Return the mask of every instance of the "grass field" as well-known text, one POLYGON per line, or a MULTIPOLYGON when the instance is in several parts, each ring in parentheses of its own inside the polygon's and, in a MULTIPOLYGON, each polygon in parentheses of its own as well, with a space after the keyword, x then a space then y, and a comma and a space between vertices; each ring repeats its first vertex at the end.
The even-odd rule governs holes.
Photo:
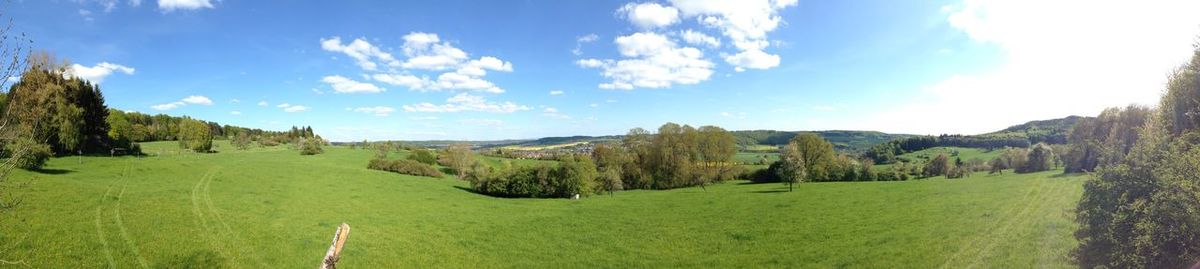
POLYGON ((340 268, 549 268, 605 267, 612 268, 713 267, 777 268, 838 267, 861 268, 1070 267, 1067 253, 1075 246, 1072 208, 1080 195, 1083 176, 1059 176, 1057 172, 1029 174, 980 175, 960 180, 937 179, 901 182, 830 183, 801 184, 791 193, 783 185, 730 182, 709 187, 658 191, 628 191, 576 200, 491 198, 466 191, 464 182, 402 175, 364 169, 373 151, 326 147, 327 153, 308 157, 280 147, 237 152, 224 143, 217 154, 172 153, 175 143, 148 143, 147 152, 164 152, 158 157, 73 157, 52 159, 43 173, 17 171, 13 178, 33 183, 19 192, 25 203, 0 217, 0 259, 37 268, 186 268, 309 268, 317 266, 336 225, 345 222, 353 226, 340 268))

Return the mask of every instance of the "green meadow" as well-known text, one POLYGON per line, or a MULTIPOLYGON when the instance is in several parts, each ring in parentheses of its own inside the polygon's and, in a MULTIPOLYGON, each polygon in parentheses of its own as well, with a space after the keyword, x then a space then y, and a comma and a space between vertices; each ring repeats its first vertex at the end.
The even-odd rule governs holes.
POLYGON ((466 191, 468 184, 451 178, 414 177, 364 168, 374 151, 327 146, 325 154, 304 156, 283 147, 237 150, 220 140, 215 154, 180 153, 175 142, 146 143, 146 157, 67 157, 51 159, 43 172, 15 171, 12 180, 29 184, 15 193, 24 201, 0 221, 0 258, 7 266, 44 268, 306 268, 318 266, 337 224, 348 223, 352 228, 339 268, 680 268, 709 267, 772 268, 943 268, 988 267, 992 268, 1071 267, 1068 254, 1075 245, 1073 211, 1085 177, 1053 171, 1030 174, 977 175, 966 179, 933 179, 899 182, 806 183, 789 193, 783 184, 750 184, 744 181, 725 182, 708 187, 658 191, 636 190, 579 199, 501 199, 466 191))

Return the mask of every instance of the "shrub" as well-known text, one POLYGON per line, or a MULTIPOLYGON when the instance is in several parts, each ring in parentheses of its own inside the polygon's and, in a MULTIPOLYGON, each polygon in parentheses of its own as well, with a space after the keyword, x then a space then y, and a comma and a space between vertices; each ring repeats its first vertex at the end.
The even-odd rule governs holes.
POLYGON ((437 163, 437 158, 435 154, 431 150, 423 149, 417 149, 412 152, 412 154, 407 157, 407 159, 430 165, 433 165, 437 163))
POLYGON ((576 194, 583 196, 590 195, 596 188, 596 182, 599 175, 592 160, 586 156, 564 157, 560 165, 555 168, 545 164, 534 166, 522 166, 496 171, 491 171, 487 169, 480 169, 478 164, 472 167, 464 178, 469 181, 476 192, 499 197, 556 198, 568 198, 576 194))
POLYGON ((442 177, 443 175, 438 169, 430 165, 411 160, 404 159, 400 160, 373 159, 368 163, 368 168, 370 169, 386 171, 409 175, 433 177, 442 177))
POLYGON ((324 143, 319 139, 306 139, 301 143, 300 150, 300 155, 314 155, 323 153, 322 144, 324 143))
POLYGON ((49 145, 32 140, 28 138, 19 138, 5 146, 6 154, 10 158, 15 158, 15 162, 16 167, 29 170, 34 170, 42 168, 46 161, 51 157, 52 153, 49 145))

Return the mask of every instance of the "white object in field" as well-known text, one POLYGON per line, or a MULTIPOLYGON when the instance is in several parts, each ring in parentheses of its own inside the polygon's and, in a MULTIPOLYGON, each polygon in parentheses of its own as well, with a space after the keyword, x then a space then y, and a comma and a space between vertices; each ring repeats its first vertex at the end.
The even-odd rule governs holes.
POLYGON ((580 195, 578 194, 572 194, 574 195, 571 198, 572 200, 576 200, 580 199, 580 195))
POLYGON ((340 256, 351 228, 346 223, 342 223, 337 229, 331 243, 330 247, 322 261, 320 269, 333 269, 336 267, 336 263, 340 260, 340 256))

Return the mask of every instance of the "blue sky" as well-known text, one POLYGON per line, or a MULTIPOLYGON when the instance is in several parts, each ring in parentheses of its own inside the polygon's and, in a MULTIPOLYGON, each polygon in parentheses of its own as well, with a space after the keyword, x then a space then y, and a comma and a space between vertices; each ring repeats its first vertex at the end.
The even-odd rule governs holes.
POLYGON ((1030 120, 1098 113, 1102 108, 1133 103, 1154 104, 1168 71, 1188 58, 1200 21, 1186 11, 1200 9, 1194 1, 1160 1, 1096 3, 1092 1, 774 1, 305 1, 118 0, 24 1, 8 3, 15 28, 28 34, 36 47, 72 61, 74 74, 99 82, 110 107, 153 114, 186 115, 227 124, 277 130, 308 124, 332 141, 395 139, 496 139, 621 134, 634 126, 652 129, 665 122, 720 126, 730 129, 823 130, 846 129, 925 134, 986 132, 1030 120))

